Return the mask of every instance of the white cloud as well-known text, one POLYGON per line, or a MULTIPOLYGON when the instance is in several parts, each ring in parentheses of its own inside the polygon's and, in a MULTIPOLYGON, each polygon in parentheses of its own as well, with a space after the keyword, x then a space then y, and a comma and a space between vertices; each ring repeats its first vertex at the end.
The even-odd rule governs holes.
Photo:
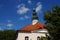
POLYGON ((37 5, 40 5, 42 3, 38 2, 37 5))
POLYGON ((21 17, 18 19, 23 20, 24 20, 24 17, 21 17))
POLYGON ((9 23, 8 25, 7 23, 7 29, 12 29, 13 24, 9 23))
POLYGON ((25 19, 31 18, 29 16, 25 15, 25 19))
POLYGON ((29 19, 30 17, 26 15, 25 16, 18 18, 21 20, 29 19))
POLYGON ((42 7, 42 4, 39 2, 37 3, 36 12, 41 11, 42 7))
POLYGON ((11 20, 8 20, 8 22, 11 22, 11 20))
POLYGON ((17 8, 19 8, 23 6, 25 6, 25 4, 21 3, 23 4, 18 5, 17 8))
POLYGON ((6 25, 9 27, 13 26, 13 23, 12 25, 11 20, 7 20, 8 24, 6 25))
POLYGON ((31 0, 28 0, 28 3, 31 4, 32 3, 31 0))
POLYGON ((13 24, 7 24, 8 28, 9 27, 13 26, 13 24))
POLYGON ((4 30, 1 28, 0 26, 0 30, 4 30))
POLYGON ((22 14, 24 14, 30 10, 29 8, 25 7, 25 4, 22 4, 18 5, 17 9, 18 7, 17 13, 22 14))

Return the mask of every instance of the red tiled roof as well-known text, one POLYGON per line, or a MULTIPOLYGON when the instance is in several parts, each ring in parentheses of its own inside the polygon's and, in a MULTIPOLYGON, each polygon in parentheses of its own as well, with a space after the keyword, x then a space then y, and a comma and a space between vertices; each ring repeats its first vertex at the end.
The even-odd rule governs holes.
POLYGON ((25 28, 21 28, 18 30, 29 31, 36 30, 40 28, 44 28, 45 27, 44 24, 42 24, 38 22, 34 25, 31 24, 24 27, 25 28))

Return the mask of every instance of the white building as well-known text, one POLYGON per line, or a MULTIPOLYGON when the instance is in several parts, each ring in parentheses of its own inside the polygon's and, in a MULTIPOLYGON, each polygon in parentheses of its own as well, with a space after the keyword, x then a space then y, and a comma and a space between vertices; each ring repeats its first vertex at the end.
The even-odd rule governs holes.
POLYGON ((32 24, 30 24, 26 26, 25 27, 18 30, 18 35, 16 40, 40 40, 41 37, 46 37, 46 33, 49 37, 49 34, 47 30, 46 28, 45 30, 45 25, 40 23, 36 14, 36 11, 34 9, 32 14, 33 14, 32 20, 32 24))

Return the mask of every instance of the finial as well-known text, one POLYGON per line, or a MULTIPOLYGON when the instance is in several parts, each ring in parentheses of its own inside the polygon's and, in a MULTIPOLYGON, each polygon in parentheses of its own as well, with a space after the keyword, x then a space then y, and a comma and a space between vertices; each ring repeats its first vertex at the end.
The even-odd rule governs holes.
POLYGON ((36 8, 33 8, 33 12, 36 12, 36 8))

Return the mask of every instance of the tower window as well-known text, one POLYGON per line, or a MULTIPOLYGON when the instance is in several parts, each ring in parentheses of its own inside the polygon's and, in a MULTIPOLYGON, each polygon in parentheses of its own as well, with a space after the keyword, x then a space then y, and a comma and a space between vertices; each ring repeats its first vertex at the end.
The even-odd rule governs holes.
POLYGON ((25 40, 29 40, 29 37, 27 36, 26 35, 25 40))
POLYGON ((40 40, 40 37, 38 35, 37 40, 40 40))

